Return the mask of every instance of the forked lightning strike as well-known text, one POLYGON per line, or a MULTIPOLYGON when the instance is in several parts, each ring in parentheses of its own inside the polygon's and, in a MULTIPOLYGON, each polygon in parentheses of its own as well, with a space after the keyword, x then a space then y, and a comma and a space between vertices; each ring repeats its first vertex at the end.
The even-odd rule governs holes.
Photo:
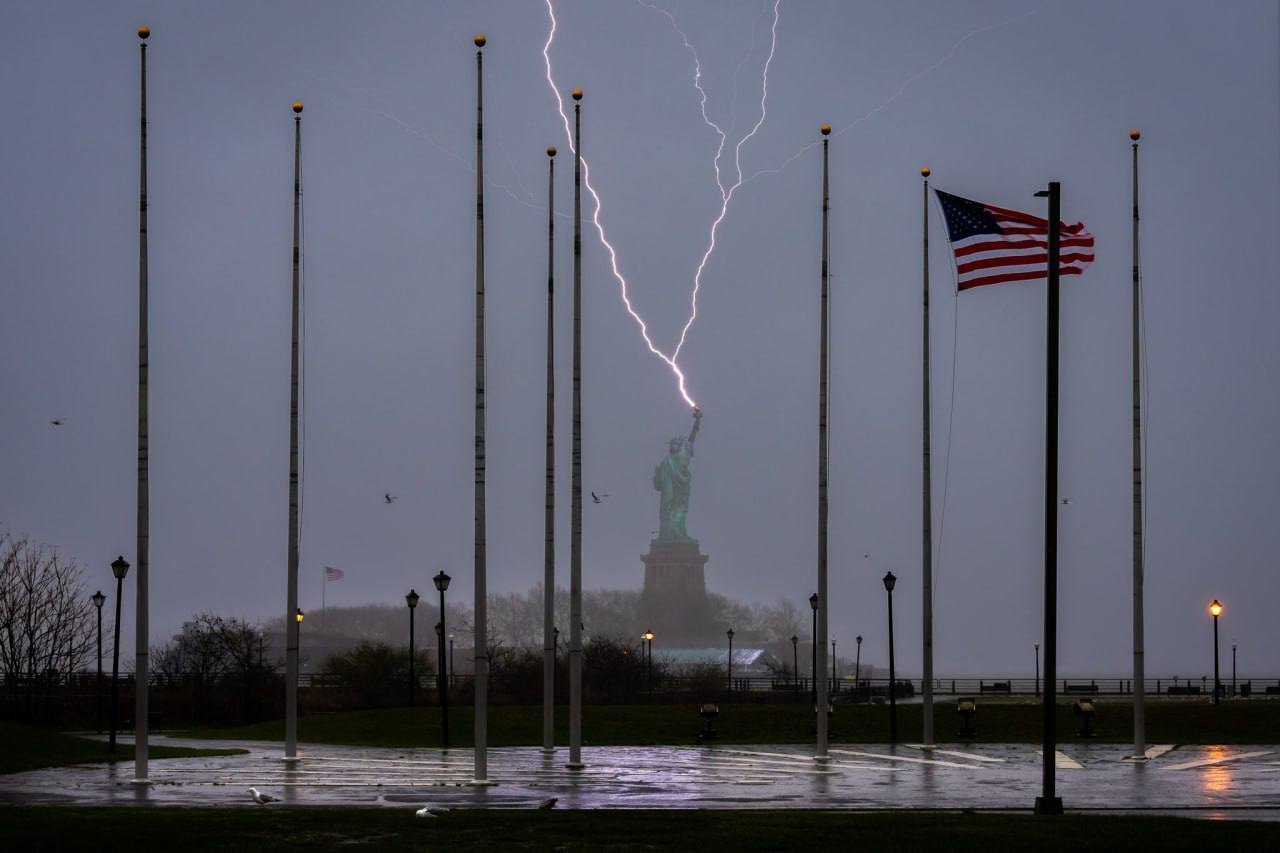
MULTIPOLYGON (((696 404, 686 389, 685 377, 673 356, 669 356, 653 343, 644 320, 634 309, 629 299, 627 282, 619 268, 616 250, 608 239, 600 219, 602 207, 600 196, 591 184, 587 159, 582 157, 583 181, 595 204, 592 220, 600 240, 608 252, 612 273, 619 285, 621 297, 627 311, 639 327, 641 335, 650 351, 664 361, 676 376, 679 392, 689 406, 696 409, 696 404)), ((558 27, 552 0, 545 0, 550 20, 550 29, 543 50, 547 81, 556 99, 558 110, 563 122, 570 150, 576 155, 570 122, 564 107, 563 99, 554 80, 549 52, 558 27)))
MULTIPOLYGON (((689 318, 682 327, 678 343, 670 355, 656 346, 648 332, 647 324, 634 308, 629 298, 627 281, 619 267, 616 249, 608 239, 601 221, 602 201, 590 181, 588 160, 582 158, 584 183, 595 204, 592 220, 601 241, 609 254, 612 273, 619 284, 620 292, 626 310, 637 324, 648 349, 666 363, 675 375, 681 396, 691 407, 698 408, 686 388, 686 379, 676 360, 697 317, 697 302, 703 273, 715 250, 718 228, 725 218, 734 195, 744 182, 741 161, 741 149, 759 130, 767 119, 768 72, 775 53, 781 0, 774 0, 769 52, 762 73, 762 90, 759 119, 734 145, 734 182, 727 188, 719 165, 728 140, 728 134, 707 113, 708 96, 701 84, 701 65, 699 55, 672 13, 644 0, 636 0, 642 5, 664 15, 694 58, 694 85, 699 94, 699 106, 703 120, 720 138, 713 164, 717 187, 721 195, 721 208, 711 224, 708 245, 699 262, 694 275, 689 318)), ((547 81, 556 99, 571 151, 573 147, 572 131, 562 98, 554 79, 549 52, 558 27, 552 0, 545 0, 550 22, 550 29, 543 50, 547 81)))

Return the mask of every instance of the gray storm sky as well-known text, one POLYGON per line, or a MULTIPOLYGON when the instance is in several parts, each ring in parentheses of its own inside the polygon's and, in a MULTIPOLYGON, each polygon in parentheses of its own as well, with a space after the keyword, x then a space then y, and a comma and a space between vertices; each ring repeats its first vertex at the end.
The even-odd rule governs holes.
MULTIPOLYGON (((323 564, 347 570, 327 591, 330 604, 395 601, 443 565, 468 599, 471 569, 474 32, 487 33, 490 590, 525 591, 541 579, 546 145, 559 145, 558 209, 571 210, 571 159, 541 61, 550 19, 541 1, 455 3, 7 2, 0 10, 0 273, 3 283, 0 526, 56 545, 107 589, 111 558, 133 553, 136 339, 137 25, 151 25, 152 637, 164 638, 195 610, 274 618, 285 606, 292 100, 305 100, 306 466, 301 602, 318 608, 323 564)), ((1209 599, 1224 600, 1223 642, 1239 641, 1244 672, 1272 669, 1280 638, 1275 436, 1280 298, 1273 258, 1280 222, 1280 30, 1276 2, 782 2, 765 124, 741 152, 746 173, 777 169, 742 186, 722 227, 682 363, 706 418, 698 444, 689 528, 709 553, 709 588, 744 600, 805 599, 814 587, 819 155, 806 147, 831 122, 833 235, 832 625, 841 657, 864 634, 867 660, 884 663, 884 571, 897 573, 900 661, 916 672, 919 652, 920 165, 932 167, 937 188, 1036 212, 1032 193, 1052 178, 1064 182, 1064 219, 1084 221, 1097 237, 1097 263, 1063 287, 1062 369, 1061 672, 1125 673, 1130 659, 1129 127, 1143 128, 1143 247, 1148 343, 1148 674, 1211 673, 1209 599)), ((949 249, 933 212, 936 509, 946 525, 937 549, 937 671, 1029 671, 1041 620, 1044 287, 1009 284, 954 296, 949 249)), ((551 52, 560 89, 584 87, 584 147, 623 271, 659 345, 669 350, 687 314, 691 279, 720 200, 711 169, 717 138, 700 118, 691 58, 665 17, 633 0, 555 0, 560 27, 551 52)), ((666 367, 647 352, 622 305, 600 241, 585 235, 585 486, 612 497, 587 509, 584 542, 587 587, 636 587, 657 508, 651 470, 690 419, 666 367)), ((667 2, 700 54, 710 117, 743 133, 757 120, 771 2, 667 2)), ((570 232, 563 219, 558 241, 561 506, 559 577, 567 585, 570 232)))

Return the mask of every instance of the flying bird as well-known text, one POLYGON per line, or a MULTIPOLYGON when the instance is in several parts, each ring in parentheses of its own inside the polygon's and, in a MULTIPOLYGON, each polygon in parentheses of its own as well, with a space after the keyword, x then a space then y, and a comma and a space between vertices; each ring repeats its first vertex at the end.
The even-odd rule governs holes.
POLYGON ((599 504, 603 502, 603 499, 610 497, 608 494, 604 494, 598 495, 593 490, 590 494, 592 499, 595 504, 599 504))
POLYGON ((392 504, 398 500, 398 496, 393 496, 388 493, 384 493, 384 502, 388 505, 392 504))
POLYGON ((539 803, 537 807, 538 810, 552 810, 558 801, 558 798, 553 797, 544 800, 539 803))
POLYGON ((65 424, 65 420, 61 418, 56 418, 49 420, 52 426, 59 427, 65 424))
POLYGON ((1067 497, 1069 498, 1063 498, 1060 502, 1064 505, 1070 505, 1071 501, 1071 498, 1067 497))
POLYGON ((270 795, 260 792, 254 787, 250 787, 248 790, 254 802, 263 805, 278 801, 278 799, 270 795))

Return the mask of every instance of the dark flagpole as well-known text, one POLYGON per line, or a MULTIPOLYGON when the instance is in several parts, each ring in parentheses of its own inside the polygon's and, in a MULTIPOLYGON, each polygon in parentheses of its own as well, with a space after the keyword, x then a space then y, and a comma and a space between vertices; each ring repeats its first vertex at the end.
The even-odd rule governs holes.
POLYGON ((544 603, 543 728, 543 750, 549 753, 554 751, 555 642, 554 631, 555 576, 554 565, 555 556, 554 533, 555 512, 554 371, 554 229, 555 220, 554 189, 554 166, 557 149, 553 146, 547 148, 548 164, 548 250, 547 295, 546 390, 546 415, 544 542, 544 603))
POLYGON ((148 783, 149 665, 149 443, 148 396, 149 350, 147 128, 146 52, 150 29, 144 26, 137 31, 140 41, 140 164, 139 215, 139 330, 136 543, 137 582, 136 589, 135 739, 135 766, 134 783, 148 783))
POLYGON ((567 767, 581 770, 582 722, 582 570, 581 549, 582 527, 581 440, 581 192, 582 164, 580 102, 584 94, 579 87, 572 91, 575 117, 574 142, 575 163, 574 182, 573 300, 574 310, 572 341, 572 433, 571 456, 571 546, 569 674, 570 686, 569 732, 570 744, 570 757, 567 767))
POLYGON ((1045 685, 1043 700, 1043 720, 1042 795, 1036 799, 1035 812, 1042 815, 1057 815, 1063 812, 1062 800, 1056 796, 1056 664, 1058 499, 1058 403, 1060 212, 1060 183, 1055 181, 1036 195, 1048 198, 1047 316, 1046 433, 1044 516, 1044 617, 1045 685))
POLYGON ((930 169, 926 167, 920 171, 923 181, 922 231, 923 235, 922 258, 922 366, 923 380, 922 417, 922 612, 923 634, 922 665, 922 744, 931 747, 934 742, 933 697, 933 599, 932 576, 932 509, 931 486, 931 361, 929 299, 929 223, 928 214, 930 169))
POLYGON ((291 322, 290 429, 288 490, 287 567, 286 654, 286 724, 285 761, 297 760, 297 710, 299 666, 300 625, 297 619, 298 608, 299 532, 299 475, 300 311, 300 239, 301 183, 300 159, 302 102, 293 102, 292 107, 295 124, 294 173, 291 289, 292 295, 291 322))
POLYGON ((828 691, 826 678, 817 674, 826 672, 826 652, 828 601, 828 473, 829 464, 828 401, 829 293, 829 145, 830 124, 823 124, 820 129, 823 147, 821 267, 818 469, 818 526, 817 585, 818 607, 816 613, 814 680, 816 727, 815 760, 828 761, 828 691))
POLYGON ((487 650, 486 519, 486 477, 485 428, 486 424, 485 305, 484 209, 482 49, 486 43, 485 36, 480 34, 473 37, 476 48, 477 109, 476 116, 476 184, 475 289, 475 401, 474 576, 474 781, 487 784, 487 695, 489 662, 487 650))
POLYGON ((1132 344, 1131 355, 1132 377, 1132 445, 1133 495, 1132 521, 1133 527, 1133 664, 1134 758, 1144 759, 1146 751, 1145 716, 1144 587, 1143 490, 1141 419, 1141 301, 1138 175, 1138 155, 1140 131, 1134 128, 1129 134, 1132 141, 1132 344))

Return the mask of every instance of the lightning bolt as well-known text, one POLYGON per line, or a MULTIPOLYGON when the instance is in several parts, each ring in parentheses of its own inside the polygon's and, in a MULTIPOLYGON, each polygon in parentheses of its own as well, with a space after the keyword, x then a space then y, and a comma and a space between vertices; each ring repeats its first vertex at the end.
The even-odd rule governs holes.
MULTIPOLYGON (((686 389, 686 378, 673 355, 668 355, 654 344, 644 320, 634 309, 629 298, 627 280, 620 270, 616 250, 608 239, 601 220, 602 208, 601 198, 591 183, 587 159, 582 157, 583 181, 594 202, 592 220, 600 240, 605 247, 609 256, 612 273, 619 286, 621 297, 627 312, 638 326, 642 337, 649 351, 666 363, 676 377, 679 392, 686 403, 696 409, 696 404, 686 389)), ((555 97, 570 149, 576 156, 570 122, 559 89, 554 79, 549 51, 554 40, 558 25, 552 0, 544 0, 550 20, 550 28, 543 50, 547 82, 555 97)))
MULTIPOLYGON (((636 323, 649 350, 667 364, 676 376, 679 390, 687 404, 696 406, 686 387, 686 379, 677 362, 679 354, 696 319, 702 276, 711 257, 715 252, 718 229, 726 217, 734 194, 745 183, 741 162, 742 147, 759 131, 767 118, 768 72, 775 53, 781 0, 774 0, 769 51, 762 73, 760 116, 753 126, 734 144, 734 180, 727 186, 720 166, 728 141, 728 134, 707 113, 708 94, 701 84, 702 69, 699 54, 671 12, 645 0, 636 0, 639 4, 665 16, 694 60, 694 84, 699 96, 699 109, 704 123, 715 132, 719 140, 713 162, 716 184, 721 197, 721 208, 711 223, 708 243, 694 273, 689 318, 682 327, 678 343, 670 356, 654 344, 644 320, 635 310, 629 298, 627 281, 619 269, 616 249, 608 240, 601 219, 602 203, 599 195, 590 182, 588 162, 583 158, 584 182, 595 203, 593 219, 599 238, 609 254, 612 272, 619 285, 621 296, 627 311, 636 323)), ((543 50, 547 81, 555 97, 571 150, 573 146, 572 133, 562 97, 555 82, 549 53, 558 25, 552 0, 545 0, 550 22, 550 29, 543 50)))
POLYGON ((738 140, 734 147, 735 181, 726 189, 719 164, 727 141, 726 132, 707 115, 708 96, 701 84, 701 65, 699 55, 671 12, 643 0, 637 0, 638 3, 665 16, 694 59, 694 85, 699 94, 701 114, 704 122, 716 132, 720 141, 713 163, 717 185, 722 199, 721 208, 712 222, 707 246, 695 270, 691 295, 690 316, 682 328, 679 340, 672 354, 673 360, 678 357, 687 339, 688 332, 697 319, 698 299, 703 273, 716 248, 717 230, 727 215, 733 196, 744 182, 741 160, 742 148, 759 130, 767 119, 768 74, 776 49, 781 0, 774 0, 769 51, 762 72, 760 116, 751 129, 738 140))

